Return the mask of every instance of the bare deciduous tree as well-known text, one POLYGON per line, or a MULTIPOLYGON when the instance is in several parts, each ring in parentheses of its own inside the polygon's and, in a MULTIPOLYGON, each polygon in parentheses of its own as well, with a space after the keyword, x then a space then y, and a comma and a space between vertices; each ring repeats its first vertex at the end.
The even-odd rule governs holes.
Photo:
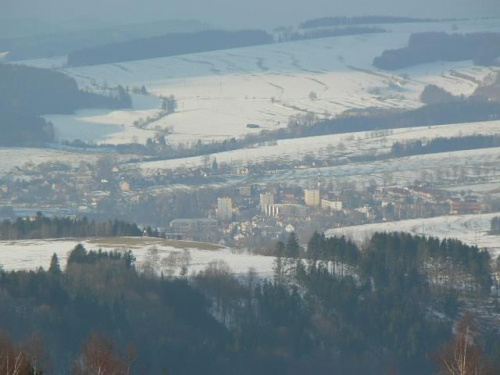
POLYGON ((478 342, 478 335, 479 333, 476 321, 472 314, 466 312, 457 323, 455 336, 436 353, 435 358, 440 374, 447 375, 489 375, 498 374, 498 369, 493 369, 490 363, 484 355, 481 347, 478 342))
POLYGON ((83 346, 82 356, 74 363, 73 370, 73 375, 129 375, 131 372, 131 365, 135 359, 135 356, 132 350, 129 350, 127 356, 123 358, 117 355, 112 341, 110 339, 104 338, 96 334, 91 334, 89 339, 83 346))
POLYGON ((33 372, 25 350, 24 348, 13 344, 9 336, 3 333, 0 336, 0 374, 5 375, 24 375, 39 374, 39 372, 33 372))

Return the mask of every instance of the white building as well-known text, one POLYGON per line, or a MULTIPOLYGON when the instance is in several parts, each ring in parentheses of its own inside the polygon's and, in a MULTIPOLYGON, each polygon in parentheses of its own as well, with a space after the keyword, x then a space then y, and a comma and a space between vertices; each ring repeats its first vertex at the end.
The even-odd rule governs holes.
POLYGON ((224 198, 218 198, 218 202, 217 217, 220 221, 231 221, 233 217, 233 203, 231 198, 227 197, 222 197, 224 198))
POLYGON ((320 195, 320 190, 318 189, 308 189, 304 190, 304 199, 306 206, 313 207, 320 207, 321 200, 320 195))
POLYGON ((302 217, 306 215, 308 210, 305 206, 297 204, 274 204, 266 206, 265 215, 271 217, 302 217))
POLYGON ((265 214, 267 206, 275 204, 274 195, 270 193, 263 193, 265 194, 260 194, 260 204, 261 212, 265 214))
POLYGON ((323 209, 328 209, 332 211, 340 211, 344 208, 343 207, 342 201, 334 201, 323 199, 321 201, 321 205, 323 209))

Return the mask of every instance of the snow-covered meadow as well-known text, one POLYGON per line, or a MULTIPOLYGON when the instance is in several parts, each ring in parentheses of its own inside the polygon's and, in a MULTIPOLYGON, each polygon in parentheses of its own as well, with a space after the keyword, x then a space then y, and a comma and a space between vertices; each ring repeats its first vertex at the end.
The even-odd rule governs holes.
POLYGON ((454 215, 422 219, 418 219, 362 225, 332 229, 325 233, 329 236, 345 236, 359 243, 363 242, 371 237, 375 232, 407 232, 412 234, 436 237, 441 239, 448 238, 455 238, 467 244, 476 246, 488 249, 491 255, 495 257, 500 255, 500 236, 490 235, 489 232, 491 219, 496 216, 500 216, 500 213, 488 213, 490 214, 470 215, 454 215))
POLYGON ((69 164, 76 167, 83 160, 93 163, 101 156, 97 153, 84 153, 62 150, 35 148, 0 148, 0 178, 17 167, 21 168, 27 164, 34 165, 50 162, 69 164))
POLYGON ((72 239, 0 241, 0 265, 6 270, 35 270, 40 267, 48 269, 52 255, 56 253, 62 266, 65 266, 69 252, 78 244, 82 244, 87 250, 96 250, 100 249, 108 251, 114 250, 123 251, 132 250, 137 259, 136 265, 140 268, 147 257, 148 252, 153 248, 157 250, 160 262, 159 272, 163 271, 165 267, 161 265, 161 260, 168 257, 172 253, 178 253, 187 250, 191 257, 188 269, 189 274, 203 270, 211 261, 224 260, 236 274, 244 274, 253 267, 260 276, 271 276, 274 258, 249 254, 245 252, 237 252, 228 248, 204 243, 165 240, 154 238, 127 238, 72 239))
MULTIPOLYGON (((168 137, 171 143, 218 140, 242 135, 260 130, 247 128, 246 124, 258 124, 263 129, 274 129, 285 126, 292 115, 312 113, 320 117, 331 116, 345 111, 371 107, 384 108, 414 108, 420 106, 419 95, 426 84, 434 83, 456 94, 469 95, 487 75, 492 73, 492 68, 476 67, 470 62, 428 64, 401 70, 394 73, 379 71, 372 67, 372 60, 386 49, 405 47, 411 33, 423 31, 471 32, 476 31, 500 31, 500 20, 476 20, 417 24, 384 25, 388 33, 327 38, 170 57, 95 66, 61 69, 66 73, 74 77, 84 89, 122 84, 131 88, 144 86, 155 96, 175 96, 178 102, 177 112, 150 124, 148 129, 132 129, 135 120, 156 114, 159 106, 151 104, 145 107, 140 105, 129 111, 113 111, 94 113, 79 113, 74 116, 50 117, 63 138, 86 138, 84 124, 99 124, 116 126, 112 128, 104 126, 102 134, 92 133, 90 138, 97 142, 121 143, 145 139, 158 129, 174 128, 174 133, 168 137), (69 133, 67 129, 75 120, 82 134, 69 133)), ((32 65, 59 65, 60 59, 42 62, 30 61, 32 65)))
MULTIPOLYGON (((488 121, 475 123, 395 129, 388 133, 382 132, 363 132, 310 137, 276 141, 276 143, 267 143, 259 146, 214 154, 211 158, 216 158, 218 162, 242 166, 265 161, 284 161, 299 160, 307 155, 334 158, 350 157, 368 153, 373 154, 389 152, 393 143, 417 140, 425 141, 444 136, 451 137, 500 134, 500 121, 488 121)), ((198 167, 205 163, 203 156, 159 161, 145 162, 138 165, 147 172, 153 172, 159 169, 173 169, 179 167, 198 167)))
POLYGON ((344 165, 319 168, 297 169, 291 169, 263 175, 236 176, 229 180, 226 186, 232 181, 240 185, 262 184, 273 183, 300 185, 306 187, 316 185, 319 174, 326 185, 331 183, 337 186, 343 183, 348 183, 357 188, 363 188, 373 181, 382 186, 409 186, 414 184, 415 180, 430 181, 442 180, 440 184, 441 188, 462 190, 466 187, 474 191, 479 187, 483 195, 497 192, 500 187, 500 170, 495 169, 500 160, 500 148, 490 148, 434 154, 422 155, 371 162, 350 163, 344 165), (479 175, 475 174, 486 169, 491 170, 488 174, 479 175), (460 177, 462 173, 465 179, 461 182, 457 182, 455 174, 460 177))

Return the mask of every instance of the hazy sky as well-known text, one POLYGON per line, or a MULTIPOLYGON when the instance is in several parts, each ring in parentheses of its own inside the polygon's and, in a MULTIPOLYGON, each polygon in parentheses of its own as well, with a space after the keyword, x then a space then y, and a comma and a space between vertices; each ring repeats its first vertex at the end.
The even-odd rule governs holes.
POLYGON ((456 17, 500 17, 500 0, 341 0, 200 0, 0 0, 0 18, 32 17, 49 20, 70 19, 77 17, 90 17, 100 19, 104 22, 122 22, 173 19, 195 19, 208 22, 215 26, 236 28, 241 27, 269 27, 294 24, 307 19, 325 16, 383 14, 413 16, 424 16, 441 18, 456 17))

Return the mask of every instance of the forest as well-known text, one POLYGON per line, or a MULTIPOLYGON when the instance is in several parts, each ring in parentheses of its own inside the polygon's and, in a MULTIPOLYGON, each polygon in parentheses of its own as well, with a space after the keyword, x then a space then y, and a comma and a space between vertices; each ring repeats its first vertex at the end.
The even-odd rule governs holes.
POLYGON ((458 61, 473 60, 476 65, 499 65, 498 59, 500 56, 500 33, 492 33, 450 34, 442 32, 428 32, 424 33, 411 34, 409 41, 408 47, 384 51, 381 56, 374 58, 373 65, 378 68, 388 70, 397 70, 421 64, 431 63, 441 61, 458 61))
POLYGON ((70 114, 79 109, 88 108, 129 108, 132 104, 129 94, 120 86, 106 96, 84 91, 79 89, 74 79, 61 73, 50 70, 17 65, 0 63, 0 130, 2 134, 0 141, 0 146, 29 145, 36 145, 45 144, 54 140, 54 129, 52 124, 46 121, 40 116, 48 114, 70 114))
MULTIPOLYGON (((300 246, 294 234, 276 244, 274 275, 273 279, 263 279, 250 269, 246 275, 235 276, 225 261, 214 261, 199 273, 181 277, 168 277, 145 271, 148 264, 136 265, 132 252, 87 251, 81 244, 71 251, 64 271, 54 254, 48 270, 12 272, 0 270, 0 327, 5 332, 0 338, 0 346, 9 349, 0 353, 0 368, 5 365, 11 352, 20 353, 26 370, 17 374, 89 374, 96 367, 106 368, 106 374, 249 374, 437 374, 446 365, 452 364, 457 342, 463 342, 462 327, 475 333, 464 348, 475 356, 467 363, 480 375, 497 374, 499 369, 500 341, 498 327, 493 326, 477 312, 473 318, 465 312, 470 301, 476 306, 490 302, 492 279, 491 259, 488 253, 455 240, 441 240, 402 234, 376 234, 361 248, 344 238, 329 238, 317 233, 308 241, 307 250, 300 246), (456 321, 458 327, 454 334, 451 328, 456 321)), ((159 261, 151 258, 144 263, 159 261)))
MULTIPOLYGON (((64 238, 75 237, 80 238, 93 237, 141 236, 144 232, 138 228, 137 225, 117 220, 100 222, 90 221, 86 218, 74 219, 66 217, 56 217, 52 218, 44 216, 39 212, 35 217, 19 218, 13 221, 7 220, 0 222, 0 239, 5 240, 34 239, 57 238, 64 238)), ((153 231, 149 228, 148 235, 153 234, 153 231)))
POLYGON ((494 120, 500 118, 500 103, 479 98, 471 97, 449 102, 428 105, 415 109, 404 111, 383 111, 366 114, 347 114, 331 119, 314 122, 311 126, 302 126, 290 123, 288 129, 275 131, 279 133, 287 133, 294 136, 310 136, 365 131, 422 126, 432 126, 494 120))
POLYGON ((312 30, 300 33, 294 32, 280 39, 281 42, 288 41, 293 41, 334 37, 353 35, 357 35, 379 33, 383 33, 387 31, 382 28, 378 27, 362 26, 351 26, 347 27, 332 29, 322 29, 312 30))
POLYGON ((173 56, 191 53, 204 52, 266 44, 274 42, 272 36, 263 30, 245 30, 235 31, 207 30, 194 33, 179 33, 167 34, 162 36, 139 39, 125 42, 109 44, 102 46, 73 51, 68 56, 68 66, 80 66, 112 63, 153 58, 173 56))
POLYGON ((430 22, 432 21, 431 19, 404 17, 386 16, 358 16, 354 17, 325 17, 306 21, 300 24, 300 28, 304 29, 324 27, 338 26, 359 25, 380 24, 403 23, 430 22))
POLYGON ((500 147, 500 136, 494 135, 473 135, 468 136, 445 138, 437 138, 426 141, 418 140, 403 142, 395 142, 391 148, 391 155, 394 157, 401 157, 415 155, 457 151, 496 147, 500 147))

